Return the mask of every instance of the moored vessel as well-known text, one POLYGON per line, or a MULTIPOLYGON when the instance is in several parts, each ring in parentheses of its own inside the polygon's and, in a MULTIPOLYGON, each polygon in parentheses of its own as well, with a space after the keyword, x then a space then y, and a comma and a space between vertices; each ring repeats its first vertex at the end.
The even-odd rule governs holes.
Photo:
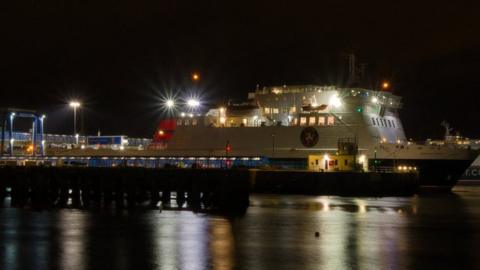
POLYGON ((237 158, 257 156, 268 158, 270 166, 294 169, 308 169, 320 171, 354 170, 375 171, 419 172, 421 185, 449 189, 454 185, 478 154, 477 150, 459 146, 446 140, 442 143, 415 143, 407 140, 398 112, 402 107, 401 97, 386 91, 377 91, 359 88, 340 88, 333 86, 307 85, 285 86, 265 87, 248 94, 248 101, 240 104, 225 104, 212 108, 202 108, 200 101, 187 100, 184 105, 170 111, 171 116, 161 121, 152 141, 152 148, 158 150, 160 155, 168 156, 215 157, 232 157, 237 158))

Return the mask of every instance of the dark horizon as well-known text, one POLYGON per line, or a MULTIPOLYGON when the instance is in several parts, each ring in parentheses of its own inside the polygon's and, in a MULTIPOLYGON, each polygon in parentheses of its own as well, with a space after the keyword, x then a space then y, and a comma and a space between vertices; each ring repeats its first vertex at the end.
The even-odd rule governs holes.
POLYGON ((197 92, 211 103, 229 99, 243 100, 256 86, 306 84, 342 85, 343 81, 339 80, 340 58, 347 53, 355 53, 359 61, 368 65, 369 80, 363 87, 369 88, 384 80, 391 82, 393 92, 403 97, 404 107, 400 112, 407 136, 414 139, 439 138, 444 134, 440 124, 444 119, 465 136, 479 138, 478 129, 474 124, 480 117, 478 107, 480 80, 477 69, 480 64, 480 27, 476 14, 480 4, 474 3, 438 4, 416 3, 388 4, 377 2, 324 1, 320 3, 308 3, 280 1, 244 2, 240 5, 210 1, 179 3, 175 1, 161 1, 157 3, 106 3, 86 4, 74 2, 65 3, 49 1, 6 7, 0 17, 3 40, 0 46, 2 54, 1 69, 2 95, 0 107, 19 107, 41 111, 47 114, 46 131, 50 133, 71 133, 73 112, 67 104, 72 98, 83 102, 85 129, 88 134, 95 134, 99 129, 105 134, 123 134, 133 137, 150 137, 161 116, 159 96, 163 93, 180 89, 197 92), (202 75, 199 83, 193 83, 189 78, 194 71, 202 75))

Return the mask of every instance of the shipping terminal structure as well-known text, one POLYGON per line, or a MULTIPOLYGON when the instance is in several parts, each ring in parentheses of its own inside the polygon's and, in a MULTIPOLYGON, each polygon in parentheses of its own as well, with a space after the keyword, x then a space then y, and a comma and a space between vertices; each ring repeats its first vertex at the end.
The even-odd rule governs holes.
POLYGON ((173 106, 174 100, 167 100, 168 116, 161 120, 149 147, 162 156, 207 157, 264 157, 268 159, 271 166, 293 169, 307 169, 326 172, 344 170, 381 171, 418 171, 422 187, 429 187, 451 188, 478 155, 478 151, 466 146, 447 133, 441 143, 436 142, 415 143, 407 140, 398 112, 402 107, 402 98, 387 91, 380 91, 357 88, 340 88, 332 86, 306 85, 263 87, 248 94, 248 99, 245 103, 219 105, 212 108, 204 108, 199 100, 187 99, 182 106, 173 106))

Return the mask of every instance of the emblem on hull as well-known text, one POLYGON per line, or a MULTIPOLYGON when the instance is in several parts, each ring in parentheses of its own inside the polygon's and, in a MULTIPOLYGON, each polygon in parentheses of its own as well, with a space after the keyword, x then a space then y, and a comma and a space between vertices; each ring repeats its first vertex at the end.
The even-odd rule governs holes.
POLYGON ((311 127, 307 127, 302 130, 300 138, 302 143, 305 147, 312 147, 316 145, 318 143, 319 137, 318 133, 315 128, 311 127))

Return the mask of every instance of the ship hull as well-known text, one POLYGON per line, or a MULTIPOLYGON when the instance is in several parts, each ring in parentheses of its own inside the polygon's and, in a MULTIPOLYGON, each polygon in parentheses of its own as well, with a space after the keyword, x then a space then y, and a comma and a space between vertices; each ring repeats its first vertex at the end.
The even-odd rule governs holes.
POLYGON ((434 160, 422 159, 407 159, 403 160, 381 159, 377 160, 377 164, 383 166, 389 166, 393 167, 399 164, 405 164, 409 166, 416 167, 419 174, 419 181, 422 190, 435 190, 444 191, 451 190, 458 182, 462 175, 472 162, 472 160, 442 160, 438 159, 434 160))

